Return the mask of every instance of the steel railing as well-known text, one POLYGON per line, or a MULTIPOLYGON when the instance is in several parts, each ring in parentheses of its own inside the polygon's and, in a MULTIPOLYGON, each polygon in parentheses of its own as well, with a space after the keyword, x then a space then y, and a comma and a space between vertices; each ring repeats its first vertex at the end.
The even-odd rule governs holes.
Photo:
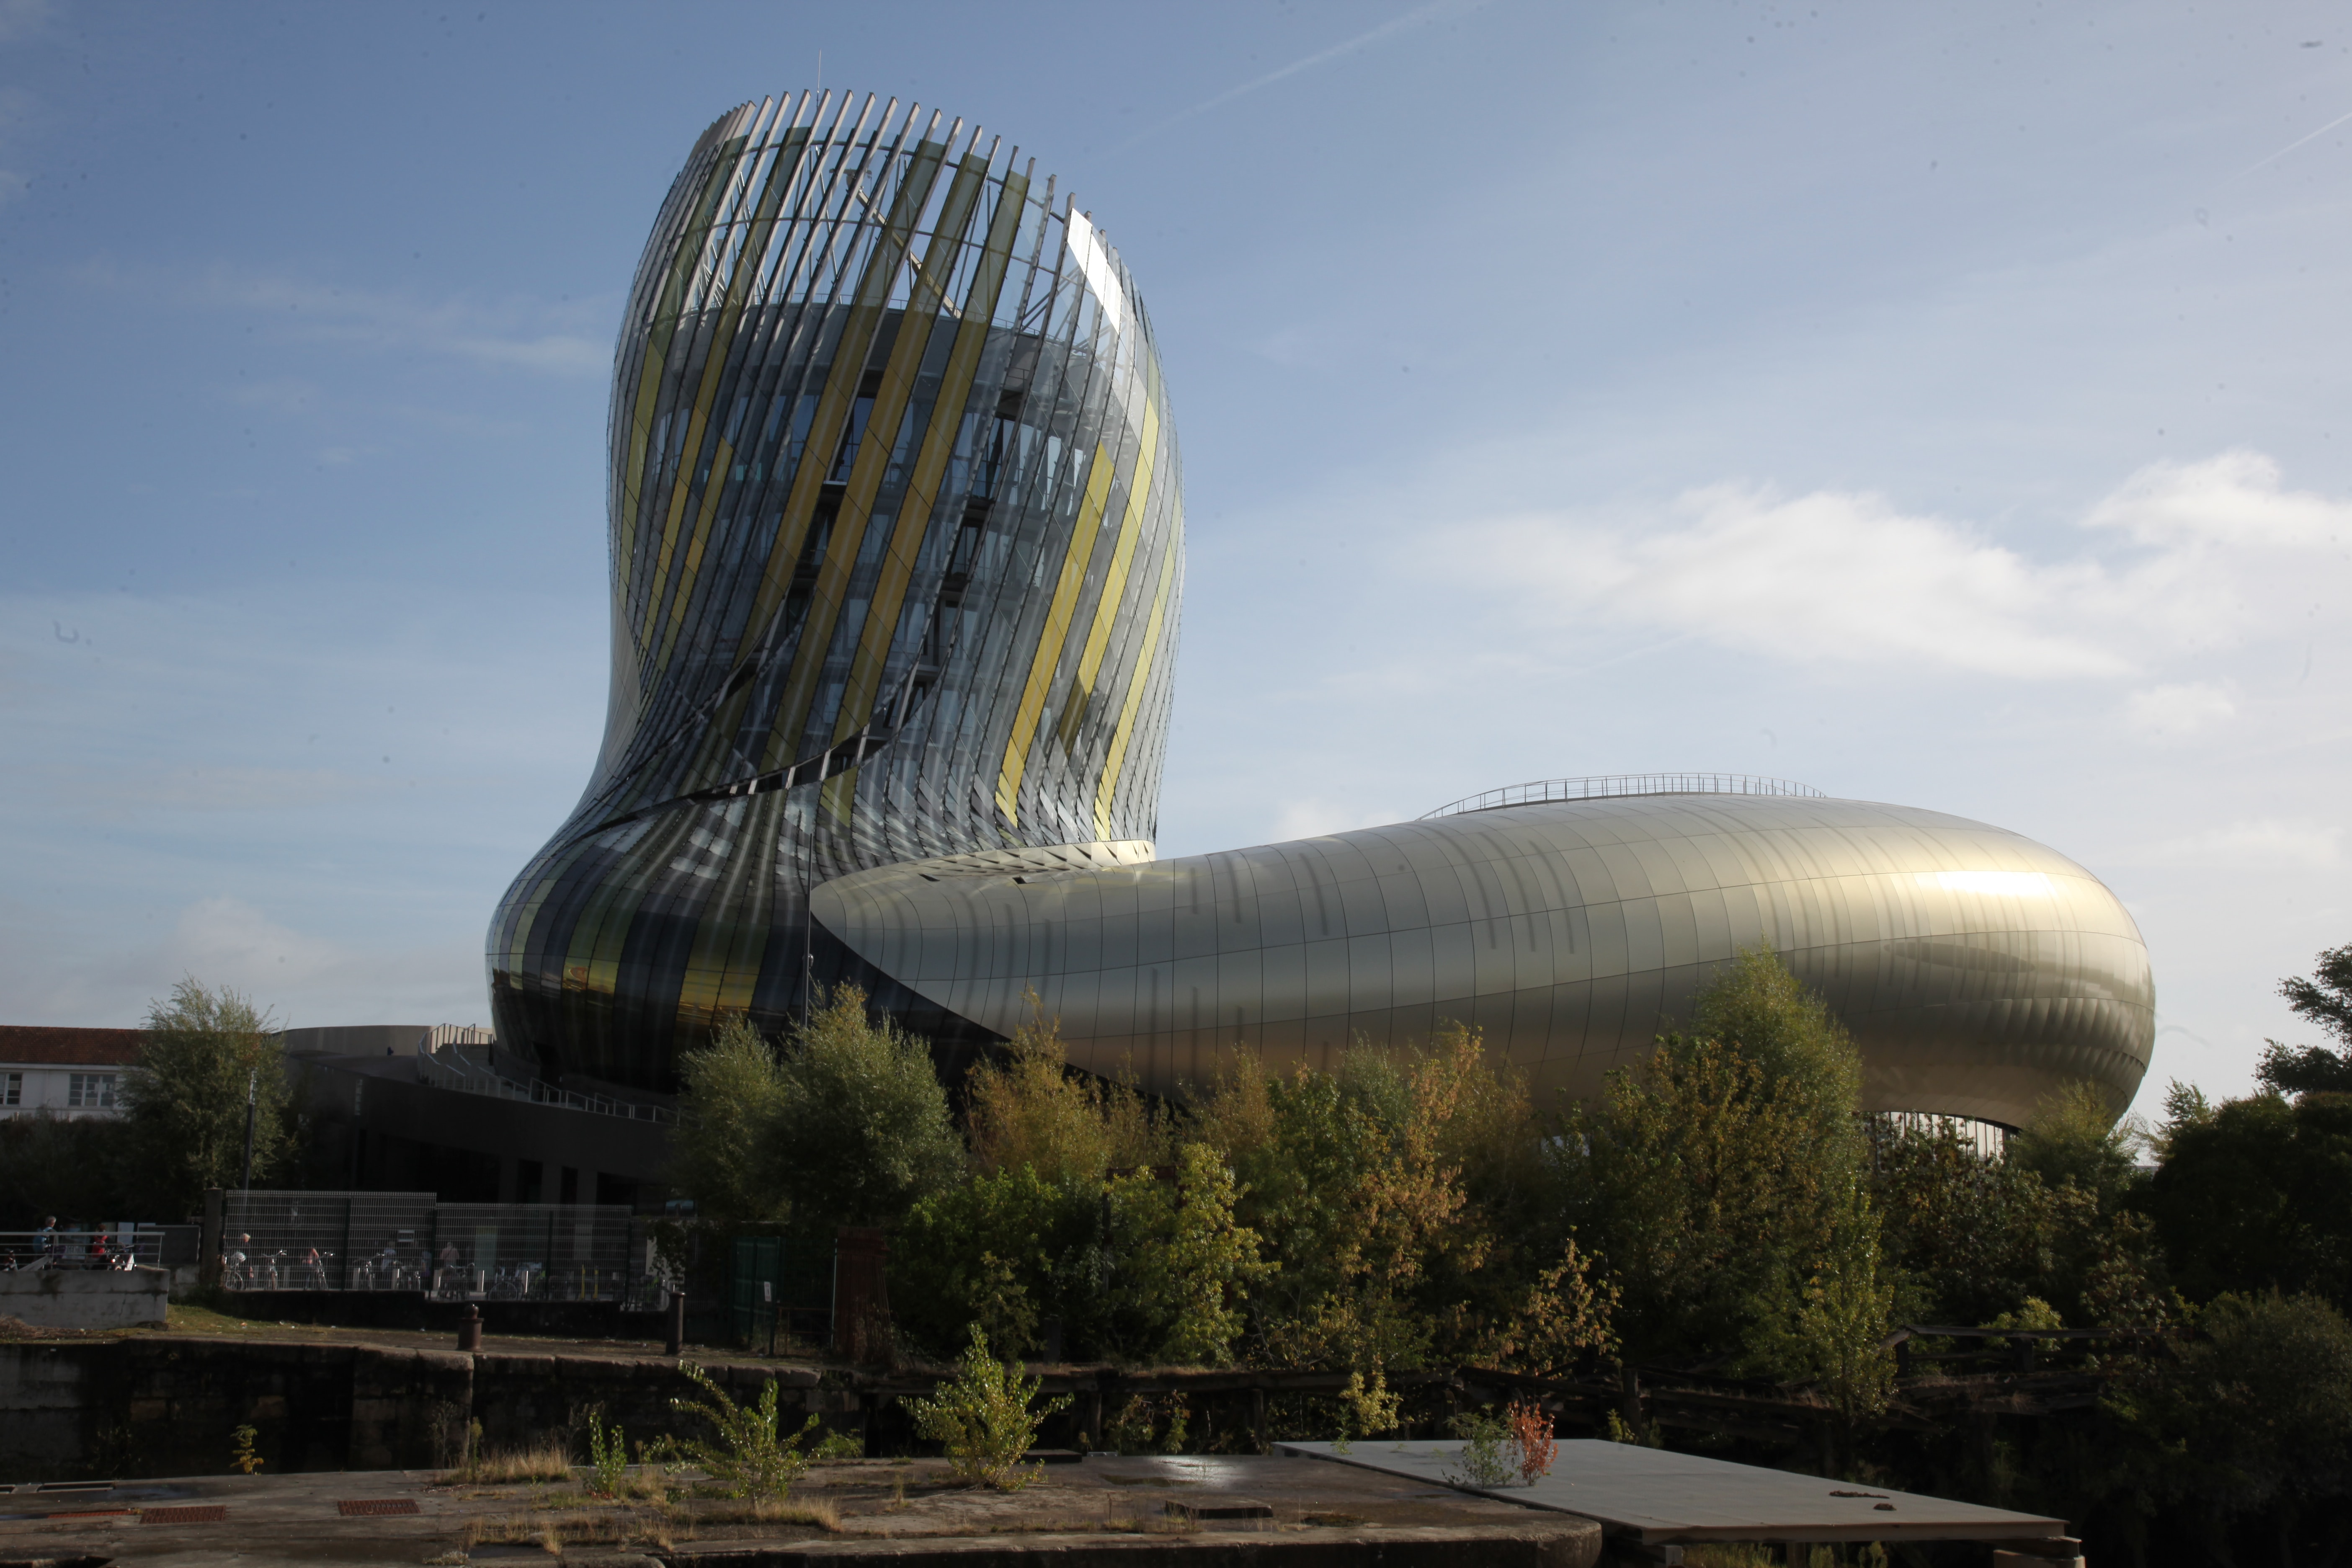
POLYGON ((1604 775, 1544 780, 1506 786, 1455 801, 1424 814, 1419 820, 1529 804, 1670 794, 1710 794, 1827 798, 1824 792, 1796 781, 1756 775, 1706 773, 1604 775))

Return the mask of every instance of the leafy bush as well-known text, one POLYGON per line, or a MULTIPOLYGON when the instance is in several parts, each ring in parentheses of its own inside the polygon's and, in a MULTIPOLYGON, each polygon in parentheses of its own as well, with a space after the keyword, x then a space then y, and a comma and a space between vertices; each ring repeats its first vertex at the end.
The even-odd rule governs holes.
POLYGON ((597 1495, 613 1498, 620 1496, 626 1480, 627 1459, 623 1428, 620 1423, 614 1421, 607 1429, 601 1408, 590 1410, 587 1424, 587 1436, 593 1489, 597 1495))
POLYGON ((942 1443, 960 1480, 1014 1491, 1035 1479, 1036 1472, 1022 1473, 1020 1464, 1044 1418, 1069 1405, 1068 1396, 1057 1397, 1038 1409, 1031 1409, 1043 1380, 1023 1381, 1013 1368, 998 1362, 989 1350, 984 1332, 975 1325, 957 1377, 938 1386, 932 1397, 908 1401, 920 1434, 942 1443))
POLYGON ((1516 1474, 1510 1427, 1502 1420, 1486 1410, 1457 1414, 1449 1424, 1449 1429, 1465 1444, 1457 1456, 1459 1469, 1444 1476, 1449 1484, 1488 1490, 1507 1485, 1516 1474))
POLYGON ((787 1437, 781 1432, 780 1385, 772 1377, 764 1383, 758 1406, 748 1410, 737 1405, 698 1364, 681 1361, 679 1370, 710 1396, 709 1403, 673 1397, 672 1409, 706 1417, 717 1430, 716 1442, 665 1435, 647 1448, 648 1456, 665 1461, 682 1459, 703 1469, 728 1497, 754 1500, 782 1497, 806 1470, 810 1460, 798 1447, 818 1426, 821 1418, 812 1414, 798 1433, 787 1437))

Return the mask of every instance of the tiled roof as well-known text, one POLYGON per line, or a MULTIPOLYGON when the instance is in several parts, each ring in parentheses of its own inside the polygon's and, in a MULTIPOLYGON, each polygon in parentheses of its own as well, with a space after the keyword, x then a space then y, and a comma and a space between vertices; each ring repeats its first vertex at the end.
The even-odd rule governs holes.
POLYGON ((0 1026, 0 1063, 35 1065, 127 1066, 133 1062, 144 1032, 138 1029, 29 1026, 0 1026))

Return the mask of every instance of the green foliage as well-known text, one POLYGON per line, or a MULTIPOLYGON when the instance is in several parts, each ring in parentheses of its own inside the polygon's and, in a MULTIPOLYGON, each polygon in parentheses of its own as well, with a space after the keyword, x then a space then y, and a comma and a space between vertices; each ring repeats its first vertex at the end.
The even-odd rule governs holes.
POLYGON ((1163 1165, 1174 1157, 1169 1117, 1155 1111, 1131 1084, 1091 1078, 1070 1069, 1055 1022, 1045 1016, 1033 994, 1031 1023, 1016 1031, 1001 1059, 976 1065, 968 1078, 968 1131, 973 1163, 983 1174, 1031 1169, 1050 1184, 1083 1184, 1103 1178, 1110 1170, 1163 1165))
POLYGON ((2267 1516, 2285 1542, 2293 1515, 2312 1504, 2352 1496, 2352 1327, 2334 1307, 2313 1295, 2223 1294, 2198 1315, 2202 1335, 2181 1346, 2177 1361, 2152 1363, 2109 1392, 2108 1406, 2141 1438, 2156 1467, 2158 1490, 2222 1516, 2267 1516))
POLYGON ((1271 1266, 1261 1260, 1256 1233, 1235 1223, 1236 1186, 1232 1173, 1207 1144, 1187 1142, 1179 1152, 1177 1179, 1171 1184, 1140 1171, 1113 1179, 1104 1192, 1110 1242, 1117 1262, 1111 1302, 1156 1349, 1155 1360, 1188 1365, 1229 1364, 1244 1323, 1241 1310, 1250 1285, 1272 1273, 1271 1266))
POLYGON ((697 1216, 723 1223, 772 1222, 784 1219, 790 1204, 766 1157, 772 1126, 778 1115, 780 1083, 776 1055, 743 1014, 727 1017, 708 1047, 683 1054, 678 1066, 682 1083, 677 1131, 671 1142, 673 1190, 695 1202, 697 1216))
POLYGON ((1188 1399, 1180 1393, 1158 1396, 1133 1394, 1106 1425, 1103 1441, 1108 1450, 1123 1455, 1141 1455, 1181 1452, 1189 1437, 1191 1412, 1188 1399))
POLYGON ((2093 1196, 2102 1213, 2112 1213, 2137 1182, 2136 1158, 2144 1137, 2132 1121, 2120 1121, 2102 1089, 2087 1082, 2074 1082, 2042 1100, 2032 1121, 2009 1140, 2005 1161, 2017 1171, 2034 1173, 2052 1190, 2071 1186, 2093 1196))
POLYGON ((255 1450, 258 1429, 251 1425, 241 1425, 231 1430, 233 1442, 230 1464, 242 1474, 252 1475, 267 1463, 255 1450))
POLYGON ((1068 1396, 1060 1396, 1033 1410, 1042 1380, 1021 1380, 1016 1369, 999 1363, 989 1351, 985 1334, 975 1326, 956 1378, 937 1386, 932 1396, 908 1401, 920 1434, 942 1443, 960 1480, 1005 1490, 1016 1490, 1036 1478, 1038 1471, 1022 1472, 1019 1463, 1044 1419, 1069 1404, 1068 1396))
POLYGON ((617 1420, 606 1427, 601 1408, 590 1410, 587 1425, 587 1438, 593 1489, 597 1496, 618 1498, 626 1480, 627 1458, 623 1426, 617 1420))
POLYGON ((2136 1222, 2127 1214, 2102 1218, 2096 1194, 2070 1184, 2053 1189, 2021 1163, 1997 1156, 1988 1159, 1948 1126, 1883 1129, 1874 1150, 1874 1197, 1882 1221, 1883 1251, 1897 1290, 1894 1316, 1906 1321, 1980 1324, 2022 1310, 2028 1300, 2038 1298, 2075 1321, 2105 1323, 2105 1311, 2123 1309, 2116 1294, 2128 1284, 2120 1271, 2127 1256, 2137 1258, 2136 1222), (2106 1265, 2100 1285, 2104 1305, 2085 1304, 2093 1273, 2106 1265))
MULTIPOLYGON (((1713 1357, 1745 1373, 1801 1378, 1821 1372, 1829 1340, 1877 1312, 1874 1221, 1854 1197, 1867 1158, 1858 1114, 1859 1057, 1841 1026, 1767 951, 1748 951, 1699 998, 1696 1018, 1715 1035, 1666 1037, 1644 1062, 1611 1074, 1601 1104, 1572 1115, 1561 1142, 1571 1215, 1623 1292, 1617 1321, 1630 1357, 1688 1363, 1713 1357), (1855 1274, 1864 1258, 1874 1265, 1870 1283, 1855 1274)), ((1858 1361, 1831 1357, 1859 1375, 1858 1361)))
POLYGON ((1864 1184, 1852 1178, 1804 1292, 1796 1327, 1799 1358, 1851 1429, 1853 1424, 1885 1408, 1895 1369, 1891 1353, 1881 1348, 1890 1330, 1895 1291, 1893 1282, 1881 1262, 1880 1226, 1864 1184))
POLYGON ((865 1441, 859 1434, 847 1431, 827 1432, 809 1452, 812 1461, 860 1459, 865 1457, 865 1441))
POLYGON ((1511 1429, 1505 1419, 1484 1408, 1457 1414, 1449 1423, 1449 1430, 1465 1443, 1456 1457, 1457 1469, 1444 1476, 1448 1484, 1479 1489, 1490 1489, 1508 1485, 1518 1469, 1511 1429))
POLYGON ((31 1230, 51 1215, 70 1222, 116 1216, 175 1216, 175 1211, 151 1198, 140 1182, 128 1125, 115 1119, 59 1117, 39 1111, 0 1119, 0 1215, 13 1222, 0 1227, 31 1230))
POLYGON ((2293 1100, 2270 1093, 2221 1103, 2186 1120, 2168 1122, 2160 1135, 2165 1156, 2151 1180, 2132 1202, 2152 1219, 2173 1279, 2193 1301, 2226 1293, 2273 1289, 2317 1294, 2344 1310, 2352 1303, 2352 1096, 2312 1093, 2293 1100))
POLYGON ((709 1402, 672 1398, 672 1409, 705 1418, 716 1431, 715 1441, 665 1435, 647 1447, 648 1457, 666 1462, 681 1460, 703 1469, 728 1497, 754 1500, 781 1498, 805 1471, 810 1458, 799 1450, 800 1444, 820 1425, 820 1417, 812 1414, 798 1432, 787 1437, 782 1432, 779 1383, 772 1377, 763 1384, 758 1406, 748 1409, 739 1405, 698 1364, 680 1361, 678 1369, 709 1396, 709 1402))
POLYGON ((2271 1039, 2257 1070, 2257 1079, 2274 1092, 2292 1095, 2317 1092, 2352 1092, 2352 944, 2321 952, 2312 979, 2288 978, 2281 983, 2280 991, 2294 1010, 2334 1036, 2339 1045, 2291 1047, 2271 1039))
POLYGON ((273 1020, 232 989, 212 990, 192 977, 178 982, 169 1000, 152 1004, 137 1061, 123 1076, 127 1154, 166 1214, 188 1214, 200 1210, 206 1187, 235 1188, 242 1176, 249 1082, 256 1098, 253 1181, 263 1185, 288 1162, 294 1149, 293 1110, 278 1031, 273 1020))
POLYGON ((1258 1355, 1277 1363, 1342 1368, 1362 1374, 1367 1390, 1384 1385, 1385 1373, 1444 1358, 1525 1369, 1576 1353, 1567 1347, 1604 1340, 1606 1292, 1590 1289, 1583 1255, 1562 1244, 1542 1136, 1518 1079, 1488 1068, 1477 1032, 1449 1024, 1421 1048, 1391 1050, 1358 1044, 1341 1054, 1334 1070, 1268 1074, 1254 1056, 1240 1052, 1202 1099, 1196 1125, 1238 1177, 1237 1217, 1283 1266, 1253 1288, 1258 1355))
POLYGON ((1056 1184, 1024 1167, 974 1178, 919 1201, 911 1209, 892 1248, 892 1298, 900 1327, 918 1342, 938 1349, 954 1345, 974 1323, 1010 1354, 1024 1355, 1034 1351, 1040 1317, 1063 1315, 1066 1331, 1094 1343, 1110 1336, 1109 1316, 1102 1290, 1101 1196, 1098 1184, 1056 1184))
POLYGON ((869 1020, 863 992, 845 984, 792 1039, 781 1063, 777 1114, 768 1129, 780 1186, 790 1199, 796 1223, 875 1225, 895 1223, 917 1200, 950 1184, 961 1170, 964 1156, 925 1044, 887 1023, 869 1020))
POLYGON ((774 1056, 749 1023, 738 1017, 722 1026, 710 1045, 683 1058, 679 1133, 674 1140, 673 1181, 701 1214, 724 1221, 789 1219, 805 1227, 895 1223, 917 1201, 952 1184, 964 1160, 925 1045, 887 1022, 869 1018, 863 992, 845 984, 774 1056))
POLYGON ((1043 1019, 1020 1033, 1004 1062, 974 1069, 970 1121, 979 1174, 914 1205, 893 1257, 893 1296, 914 1340, 940 1350, 958 1342, 973 1324, 1008 1354, 1036 1352, 1044 1319, 1059 1319, 1066 1348, 1132 1361, 1219 1364, 1233 1358, 1250 1288, 1267 1272, 1256 1237, 1234 1216, 1242 1194, 1225 1163, 1196 1140, 1177 1146, 1174 1119, 1148 1110, 1129 1089, 1082 1082, 1067 1072, 1058 1034, 1043 1019))

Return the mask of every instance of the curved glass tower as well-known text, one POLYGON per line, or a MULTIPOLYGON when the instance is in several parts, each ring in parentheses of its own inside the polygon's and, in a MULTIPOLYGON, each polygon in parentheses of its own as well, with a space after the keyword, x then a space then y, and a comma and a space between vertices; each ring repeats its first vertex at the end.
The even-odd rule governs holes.
MULTIPOLYGON (((730 1011, 775 1026, 798 1010, 805 983, 849 973, 891 998, 891 986, 809 921, 807 889, 857 868, 982 849, 1061 845, 1075 862, 1112 865, 1150 858, 1183 574, 1180 459, 1148 321, 1118 257, 1080 211, 999 139, 898 101, 827 93, 742 105, 704 132, 672 186, 638 266, 616 354, 609 424, 613 664, 606 735, 583 799, 500 901, 488 958, 498 1036, 551 1076, 667 1091, 677 1058, 730 1011)), ((898 1009, 936 1035, 971 1031, 907 993, 898 1009)))

